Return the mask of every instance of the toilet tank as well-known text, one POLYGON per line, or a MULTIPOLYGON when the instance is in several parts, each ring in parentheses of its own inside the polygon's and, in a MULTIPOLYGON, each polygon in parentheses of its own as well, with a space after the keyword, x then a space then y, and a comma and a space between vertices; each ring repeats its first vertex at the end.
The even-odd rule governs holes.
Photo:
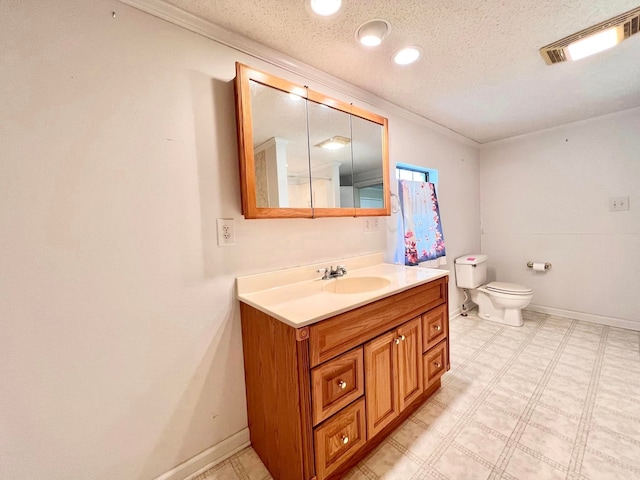
POLYGON ((488 257, 487 255, 479 254, 469 254, 455 259, 456 285, 460 288, 472 289, 483 285, 486 281, 486 261, 488 257))

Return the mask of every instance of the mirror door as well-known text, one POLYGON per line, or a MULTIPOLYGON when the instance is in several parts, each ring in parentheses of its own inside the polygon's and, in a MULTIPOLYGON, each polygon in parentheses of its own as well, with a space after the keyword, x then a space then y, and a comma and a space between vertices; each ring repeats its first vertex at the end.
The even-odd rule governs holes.
POLYGON ((312 100, 308 100, 309 150, 309 159, 312 188, 312 203, 314 211, 314 216, 335 216, 344 215, 344 208, 353 208, 351 122, 351 117, 349 113, 312 100))

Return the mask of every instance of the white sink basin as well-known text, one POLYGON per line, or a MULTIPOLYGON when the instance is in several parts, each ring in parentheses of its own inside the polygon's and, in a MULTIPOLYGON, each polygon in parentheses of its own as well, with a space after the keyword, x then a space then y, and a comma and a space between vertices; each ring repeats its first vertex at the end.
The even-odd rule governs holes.
POLYGON ((342 294, 349 294, 371 292, 386 287, 391 283, 389 279, 383 277, 371 276, 366 276, 362 277, 354 277, 338 278, 328 281, 322 288, 323 292, 342 294))

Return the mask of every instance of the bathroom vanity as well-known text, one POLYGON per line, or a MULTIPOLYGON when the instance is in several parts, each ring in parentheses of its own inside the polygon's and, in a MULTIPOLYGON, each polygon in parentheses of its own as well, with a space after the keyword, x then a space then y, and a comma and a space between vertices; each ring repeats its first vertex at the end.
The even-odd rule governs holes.
POLYGON ((346 277, 321 281, 314 269, 317 265, 268 274, 238 278, 238 297, 240 301, 249 427, 252 446, 276 480, 301 480, 337 478, 361 459, 425 401, 440 385, 440 378, 449 368, 447 271, 383 264, 381 256, 371 255, 353 260, 358 269, 351 269, 346 277))

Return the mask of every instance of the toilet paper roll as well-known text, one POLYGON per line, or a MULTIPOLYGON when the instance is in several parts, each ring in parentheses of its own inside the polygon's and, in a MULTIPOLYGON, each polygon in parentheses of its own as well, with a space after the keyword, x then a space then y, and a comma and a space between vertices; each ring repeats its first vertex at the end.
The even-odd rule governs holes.
POLYGON ((543 272, 546 270, 545 267, 545 263, 535 262, 534 261, 532 268, 535 271, 539 271, 543 272))

